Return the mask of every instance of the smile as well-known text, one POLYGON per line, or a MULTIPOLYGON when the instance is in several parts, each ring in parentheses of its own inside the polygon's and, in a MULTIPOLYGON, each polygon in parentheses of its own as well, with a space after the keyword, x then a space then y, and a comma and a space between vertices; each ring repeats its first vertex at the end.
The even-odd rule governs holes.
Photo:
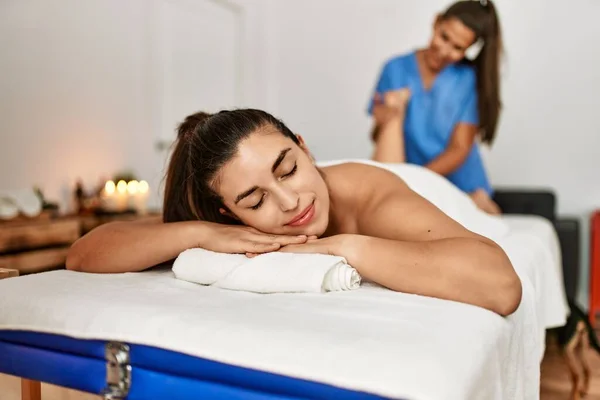
POLYGON ((315 214, 315 206, 313 202, 304 210, 285 225, 292 226, 302 226, 308 224, 313 218, 315 214))

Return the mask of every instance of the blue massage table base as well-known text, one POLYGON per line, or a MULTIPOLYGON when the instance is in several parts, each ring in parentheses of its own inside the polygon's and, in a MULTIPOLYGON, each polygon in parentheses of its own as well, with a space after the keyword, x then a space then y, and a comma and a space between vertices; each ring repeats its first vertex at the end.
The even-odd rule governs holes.
POLYGON ((106 399, 193 399, 204 398, 217 400, 222 399, 270 400, 281 399, 338 399, 343 400, 366 399, 383 399, 379 396, 345 389, 329 385, 235 366, 144 345, 115 343, 99 340, 81 340, 58 335, 21 331, 0 331, 0 372, 36 381, 40 381, 95 394, 104 394, 106 399))

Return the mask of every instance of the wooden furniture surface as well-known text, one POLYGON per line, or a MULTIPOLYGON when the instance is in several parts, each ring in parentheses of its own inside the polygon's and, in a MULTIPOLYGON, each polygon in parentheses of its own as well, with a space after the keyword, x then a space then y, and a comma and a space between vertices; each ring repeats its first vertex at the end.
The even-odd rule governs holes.
POLYGON ((19 272, 18 270, 12 269, 0 268, 0 279, 8 278, 13 277, 19 276, 19 272))
MULTIPOLYGON (((116 221, 130 221, 156 218, 160 215, 155 213, 143 215, 130 213, 122 214, 73 216, 56 217, 51 218, 46 215, 34 219, 22 218, 0 222, 0 269, 16 271, 20 275, 64 268, 68 251, 71 245, 84 234, 103 224, 116 221)), ((8 272, 0 272, 0 278, 9 276, 8 272)), ((14 276, 13 272, 10 277, 14 276)))

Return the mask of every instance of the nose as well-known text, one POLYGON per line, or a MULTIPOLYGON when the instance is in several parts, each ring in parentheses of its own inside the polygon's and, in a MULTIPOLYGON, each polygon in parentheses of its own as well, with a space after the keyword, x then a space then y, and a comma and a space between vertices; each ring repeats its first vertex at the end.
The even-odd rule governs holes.
POLYGON ((438 52, 440 58, 445 59, 447 58, 450 52, 450 49, 448 45, 443 45, 439 47, 438 52))
POLYGON ((282 211, 289 211, 293 210, 297 208, 299 204, 299 196, 297 192, 290 188, 285 185, 279 185, 277 192, 277 197, 279 201, 280 207, 282 211))

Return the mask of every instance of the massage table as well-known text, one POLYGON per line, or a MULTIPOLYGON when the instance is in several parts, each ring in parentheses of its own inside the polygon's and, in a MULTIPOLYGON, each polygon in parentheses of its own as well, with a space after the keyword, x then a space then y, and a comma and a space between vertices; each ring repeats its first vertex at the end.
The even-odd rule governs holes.
MULTIPOLYGON (((391 291, 365 282, 359 289, 345 292, 260 294, 214 288, 175 279, 169 268, 122 274, 89 274, 62 270, 0 280, 0 372, 102 395, 107 399, 403 399, 420 400, 511 399, 539 399, 540 363, 544 353, 545 329, 565 325, 568 309, 563 284, 558 240, 552 225, 540 216, 502 216, 501 220, 507 231, 495 238, 510 258, 523 284, 521 306, 507 318, 478 307, 445 300, 391 291)), ((452 210, 431 196, 433 202, 452 214, 452 210)), ((430 185, 425 185, 416 191, 427 191, 430 185)))

